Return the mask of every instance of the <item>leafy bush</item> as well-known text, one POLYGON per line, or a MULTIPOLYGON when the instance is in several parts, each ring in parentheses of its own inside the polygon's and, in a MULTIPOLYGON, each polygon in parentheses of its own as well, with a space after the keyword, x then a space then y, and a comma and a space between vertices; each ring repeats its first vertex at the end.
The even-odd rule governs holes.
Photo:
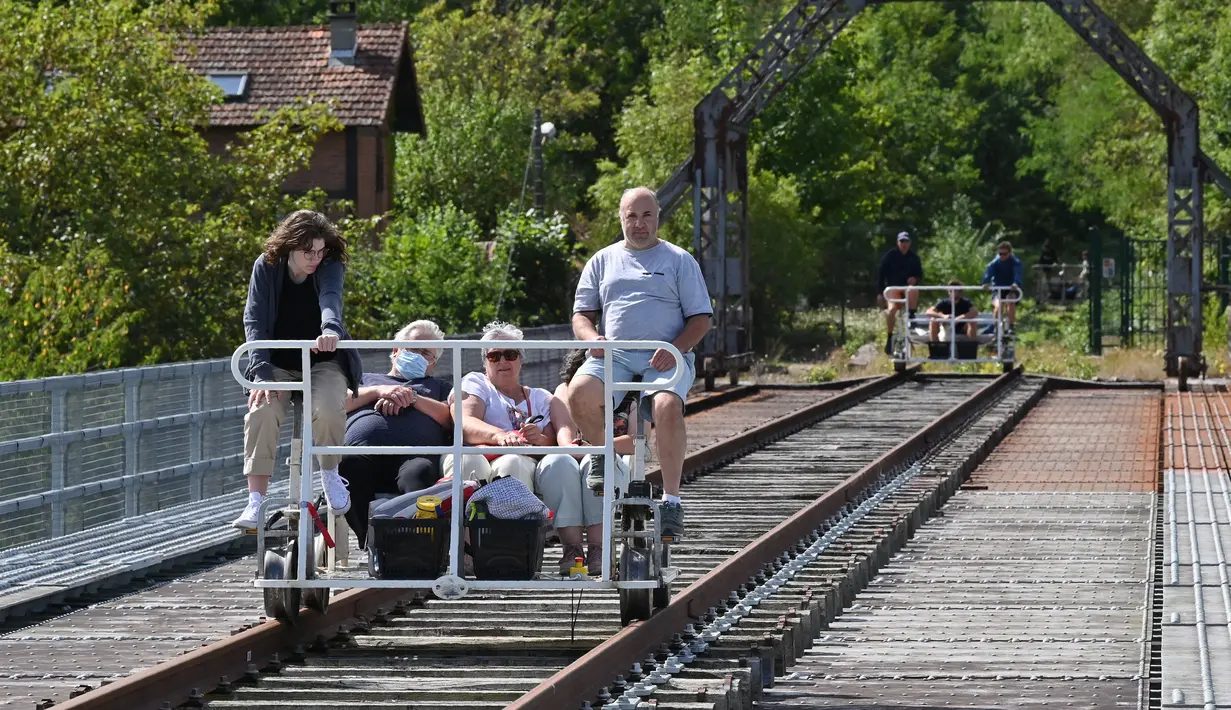
POLYGON ((490 254, 479 240, 481 234, 474 217, 451 205, 427 209, 415 217, 399 215, 389 222, 380 251, 357 253, 351 271, 355 306, 351 320, 357 338, 385 338, 411 320, 426 318, 433 320, 447 332, 463 332, 496 317, 496 302, 493 296, 499 289, 507 252, 504 247, 494 248, 490 254))
POLYGON ((933 234, 928 238, 926 247, 922 249, 920 255, 923 262, 926 283, 942 285, 955 278, 968 285, 980 284, 985 266, 995 254, 995 245, 1002 240, 1008 238, 1003 226, 993 222, 988 222, 976 228, 977 210, 973 201, 967 196, 959 194, 954 197, 952 203, 935 217, 932 226, 933 234))
POLYGON ((523 327, 565 323, 571 318, 577 275, 573 259, 577 248, 569 240, 569 229, 563 215, 556 214, 543 218, 533 211, 518 215, 511 210, 502 214, 493 236, 506 254, 510 254, 508 273, 503 282, 500 302, 500 316, 516 320, 523 327))
POLYGON ((840 374, 838 370, 834 365, 827 363, 822 363, 812 366, 809 370, 806 376, 807 382, 817 384, 837 380, 840 374))
POLYGON ((240 135, 224 156, 212 155, 200 129, 207 121, 209 106, 222 100, 220 89, 174 60, 181 35, 199 31, 212 5, 176 0, 154 3, 115 0, 33 4, 0 0, 0 75, 7 79, 0 100, 0 252, 3 267, 0 332, 11 351, 0 359, 0 378, 11 379, 228 354, 243 337, 241 315, 247 276, 263 240, 281 214, 301 206, 320 207, 323 193, 287 198, 280 190, 287 177, 306 165, 320 136, 341 128, 324 104, 303 105, 271 115, 268 124, 240 135))
MULTIPOLYGON (((574 89, 568 80, 570 66, 587 60, 586 49, 574 47, 553 32, 554 10, 530 3, 506 13, 491 0, 477 2, 467 11, 452 9, 442 0, 422 9, 412 25, 417 77, 427 126, 426 138, 414 134, 398 136, 397 207, 408 214, 449 202, 470 213, 485 230, 494 227, 502 209, 519 198, 527 162, 533 112, 536 107, 560 129, 557 137, 543 148, 550 177, 546 184, 554 191, 578 181, 568 168, 570 154, 592 148, 595 140, 590 135, 569 132, 568 122, 599 105, 597 93, 590 87, 574 89)), ((573 194, 560 201, 571 205, 573 194)))

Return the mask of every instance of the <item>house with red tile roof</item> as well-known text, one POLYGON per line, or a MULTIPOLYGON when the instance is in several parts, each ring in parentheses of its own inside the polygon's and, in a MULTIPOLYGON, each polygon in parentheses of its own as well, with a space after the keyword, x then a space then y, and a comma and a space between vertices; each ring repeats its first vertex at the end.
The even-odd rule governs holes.
POLYGON ((234 142, 238 133, 262 124, 262 115, 303 100, 329 102, 345 130, 325 135, 315 148, 310 166, 287 180, 286 192, 299 192, 321 187, 331 198, 352 200, 357 218, 385 213, 392 206, 394 134, 400 132, 426 133, 406 24, 357 24, 354 0, 344 2, 331 1, 328 25, 309 26, 212 28, 189 41, 195 51, 183 51, 178 60, 222 88, 226 101, 212 107, 206 135, 212 150, 222 152, 227 143, 234 142))

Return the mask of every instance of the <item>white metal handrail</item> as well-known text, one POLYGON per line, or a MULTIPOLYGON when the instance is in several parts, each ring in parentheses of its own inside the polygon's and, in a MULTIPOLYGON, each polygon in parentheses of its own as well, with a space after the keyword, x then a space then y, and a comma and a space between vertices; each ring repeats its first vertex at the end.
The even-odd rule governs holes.
MULTIPOLYGON (((897 362, 918 362, 935 361, 930 358, 912 358, 912 344, 910 340, 910 324, 940 322, 949 326, 951 335, 949 341, 950 361, 968 363, 1005 363, 1003 341, 1003 314, 962 318, 951 307, 951 313, 945 318, 921 317, 912 318, 906 317, 898 319, 898 328, 902 333, 904 343, 903 358, 897 362), (957 346, 959 341, 958 324, 995 324, 997 358, 987 358, 957 359, 957 346)), ((885 288, 883 294, 886 302, 902 304, 909 314, 908 304, 911 292, 947 292, 952 300, 952 292, 990 291, 996 299, 1003 303, 1019 303, 1022 296, 1021 287, 1015 285, 1009 286, 990 285, 973 287, 946 285, 924 286, 912 285, 885 288), (901 292, 901 297, 891 297, 889 292, 901 292)))
MULTIPOLYGON (((605 444, 601 446, 520 446, 508 447, 463 445, 461 396, 453 396, 453 446, 317 446, 313 443, 310 374, 298 382, 257 382, 248 379, 240 367, 240 358, 252 349, 300 349, 302 374, 311 372, 311 349, 316 347, 316 341, 261 340, 246 342, 237 348, 231 358, 231 373, 244 388, 301 392, 303 399, 301 476, 299 493, 298 551, 309 550, 314 531, 307 506, 311 497, 313 456, 320 454, 429 454, 453 454, 455 463, 452 484, 453 513, 450 528, 450 571, 462 587, 516 587, 515 583, 469 584, 464 582, 463 562, 461 554, 461 528, 464 516, 463 477, 463 454, 604 454, 604 534, 609 542, 612 538, 615 462, 613 417, 605 416, 605 444)), ((610 403, 615 390, 630 391, 663 390, 672 388, 683 376, 684 356, 673 344, 661 341, 502 340, 339 340, 337 350, 359 349, 432 348, 452 350, 453 393, 461 392, 462 350, 504 348, 524 350, 603 349, 604 401, 610 403), (675 360, 674 374, 665 382, 611 382, 612 350, 667 350, 675 360)), ((255 580, 256 587, 424 587, 409 580, 307 580, 308 555, 301 552, 297 557, 296 579, 290 580, 255 580)), ((612 544, 603 545, 603 568, 600 582, 548 582, 552 587, 577 588, 599 585, 610 586, 612 544)))

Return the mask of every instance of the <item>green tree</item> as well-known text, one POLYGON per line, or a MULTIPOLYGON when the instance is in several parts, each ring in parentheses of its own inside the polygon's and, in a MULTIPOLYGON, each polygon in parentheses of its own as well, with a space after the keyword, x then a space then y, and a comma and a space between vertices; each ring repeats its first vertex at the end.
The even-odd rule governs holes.
POLYGON ((245 278, 262 240, 281 212, 300 204, 319 204, 320 194, 290 200, 279 189, 288 175, 305 166, 318 137, 339 127, 322 104, 291 109, 272 117, 269 124, 242 136, 227 156, 212 156, 201 133, 210 105, 222 99, 219 89, 174 61, 185 35, 199 31, 213 6, 174 1, 149 4, 130 0, 48 2, 36 5, 0 0, 0 74, 9 81, 0 96, 0 171, 7 177, 0 187, 0 254, 5 266, 0 305, 0 328, 11 347, 0 360, 0 377, 17 378, 226 354, 242 339, 241 313, 245 278))
POLYGON ((592 136, 571 132, 569 121, 598 106, 598 95, 590 88, 575 89, 570 85, 568 65, 586 61, 587 56, 553 33, 554 12, 544 7, 528 6, 501 15, 491 0, 476 3, 472 11, 450 10, 443 1, 427 7, 418 15, 412 27, 417 55, 417 71, 428 129, 426 138, 412 135, 398 137, 398 206, 409 213, 450 202, 475 215, 483 228, 494 228, 500 211, 520 197, 527 164, 533 110, 537 107, 560 128, 558 137, 544 148, 551 171, 549 203, 571 204, 580 189, 577 179, 563 169, 567 152, 590 150, 594 144, 592 136))
POLYGON ((431 318, 447 332, 467 332, 495 317, 496 299, 503 278, 506 250, 481 242, 481 231, 475 218, 450 204, 425 209, 415 216, 399 215, 390 221, 380 251, 356 253, 351 284, 353 291, 351 317, 356 337, 370 338, 385 337, 412 319, 431 318))
POLYGON ((570 320, 578 272, 574 258, 576 247, 571 243, 568 224, 563 215, 558 213, 543 217, 532 210, 519 214, 513 210, 506 210, 492 236, 509 257, 508 268, 497 300, 500 305, 499 316, 514 320, 523 327, 566 323, 570 320))

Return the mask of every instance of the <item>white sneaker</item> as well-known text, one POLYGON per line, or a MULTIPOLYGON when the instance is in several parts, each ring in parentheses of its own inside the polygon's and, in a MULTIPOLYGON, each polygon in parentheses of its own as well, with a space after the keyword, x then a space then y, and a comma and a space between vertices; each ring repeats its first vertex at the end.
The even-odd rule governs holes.
POLYGON ((239 529, 247 531, 256 531, 259 524, 259 510, 261 503, 261 499, 254 500, 250 499, 247 505, 241 515, 233 521, 232 526, 239 529))
POLYGON ((350 508, 351 502, 346 480, 341 477, 336 469, 320 471, 321 477, 321 483, 331 514, 336 515, 344 515, 350 508))

